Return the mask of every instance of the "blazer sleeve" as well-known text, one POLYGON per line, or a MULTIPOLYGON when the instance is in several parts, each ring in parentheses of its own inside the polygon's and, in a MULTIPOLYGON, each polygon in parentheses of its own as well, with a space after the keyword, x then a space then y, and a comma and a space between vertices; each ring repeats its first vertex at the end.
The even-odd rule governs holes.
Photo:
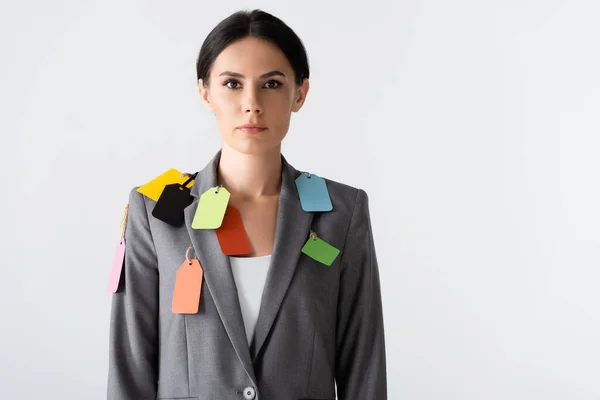
POLYGON ((362 189, 358 189, 354 210, 352 215, 341 261, 340 283, 337 310, 336 333, 336 355, 335 370, 338 400, 387 400, 386 361, 384 327, 379 272, 372 231, 367 193, 362 189))
POLYGON ((135 187, 130 191, 125 240, 125 258, 118 290, 112 296, 110 325, 107 400, 128 400, 155 399, 156 395, 158 374, 158 277, 157 258, 149 223, 144 197, 135 187))

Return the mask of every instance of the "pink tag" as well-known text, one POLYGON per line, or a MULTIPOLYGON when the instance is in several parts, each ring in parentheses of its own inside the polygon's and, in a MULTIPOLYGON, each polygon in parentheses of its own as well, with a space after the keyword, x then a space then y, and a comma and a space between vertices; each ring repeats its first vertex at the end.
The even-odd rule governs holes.
POLYGON ((122 237, 119 242, 116 248, 115 252, 108 285, 107 292, 115 293, 118 288, 124 261, 125 249, 125 239, 126 238, 122 237))

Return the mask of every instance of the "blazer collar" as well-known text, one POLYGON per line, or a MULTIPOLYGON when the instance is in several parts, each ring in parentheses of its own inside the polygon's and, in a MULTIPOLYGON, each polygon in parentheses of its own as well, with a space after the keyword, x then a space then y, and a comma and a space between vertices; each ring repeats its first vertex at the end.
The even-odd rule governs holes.
POLYGON ((222 253, 215 230, 205 229, 193 229, 191 225, 201 195, 207 190, 217 185, 217 174, 221 153, 221 148, 213 158, 197 175, 190 192, 194 198, 193 202, 184 210, 185 224, 198 259, 203 269, 205 281, 214 300, 218 312, 232 344, 246 371, 257 385, 253 365, 264 346, 275 319, 294 274, 303 246, 307 239, 314 214, 302 210, 296 186, 295 179, 303 172, 296 170, 281 154, 282 168, 282 181, 277 213, 274 245, 253 339, 249 349, 236 286, 228 256, 222 253))

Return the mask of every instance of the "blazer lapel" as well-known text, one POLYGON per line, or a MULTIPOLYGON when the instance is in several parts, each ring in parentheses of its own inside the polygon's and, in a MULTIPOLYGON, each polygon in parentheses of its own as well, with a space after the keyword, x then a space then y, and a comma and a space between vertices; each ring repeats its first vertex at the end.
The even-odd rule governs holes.
POLYGON ((277 213, 274 245, 253 339, 249 349, 236 286, 228 256, 222 253, 215 231, 204 229, 192 229, 191 226, 200 197, 206 190, 217 185, 217 172, 221 153, 220 149, 213 158, 196 176, 191 191, 194 200, 184 211, 185 223, 198 259, 203 267, 204 277, 231 342, 247 373, 255 380, 253 364, 265 343, 294 274, 301 253, 301 249, 308 238, 310 228, 314 214, 302 210, 294 179, 301 174, 282 156, 282 181, 277 213))
POLYGON ((228 256, 222 253, 215 230, 209 229, 193 229, 191 226, 200 197, 206 190, 217 185, 217 170, 220 158, 221 149, 205 168, 198 172, 190 192, 195 198, 191 204, 184 209, 185 224, 192 242, 195 253, 203 269, 203 276, 212 296, 225 329, 236 352, 248 375, 256 382, 254 370, 252 365, 236 286, 228 256))
POLYGON ((295 179, 302 173, 288 163, 282 154, 282 182, 276 221, 275 237, 271 260, 263 293, 254 335, 251 345, 252 360, 254 362, 265 343, 272 326, 294 274, 304 244, 308 238, 314 213, 303 211, 295 183, 295 179))

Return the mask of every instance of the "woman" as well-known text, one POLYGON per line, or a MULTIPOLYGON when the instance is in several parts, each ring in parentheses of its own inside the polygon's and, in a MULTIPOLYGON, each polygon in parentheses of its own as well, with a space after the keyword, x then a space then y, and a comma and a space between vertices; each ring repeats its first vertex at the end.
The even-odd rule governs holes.
POLYGON ((187 178, 187 182, 166 184, 159 200, 137 185, 130 193, 124 238, 127 247, 112 301, 109 354, 108 399, 123 400, 164 399, 259 400, 336 399, 347 400, 386 400, 386 367, 383 320, 378 268, 371 227, 366 191, 295 169, 281 154, 281 143, 288 130, 291 113, 301 110, 309 88, 309 70, 306 52, 299 38, 285 23, 264 11, 236 12, 218 24, 205 40, 197 61, 198 88, 205 106, 215 114, 223 146, 202 170, 187 178), (188 195, 183 205, 165 195, 171 186, 188 195))

